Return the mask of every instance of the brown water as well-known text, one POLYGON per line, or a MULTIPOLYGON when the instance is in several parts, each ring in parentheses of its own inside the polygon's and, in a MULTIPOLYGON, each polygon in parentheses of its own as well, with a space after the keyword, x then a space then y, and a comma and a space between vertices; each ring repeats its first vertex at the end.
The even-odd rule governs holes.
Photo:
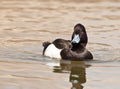
POLYGON ((120 64, 119 66, 120 60, 120 28, 120 1, 118 0, 68 0, 25 0, 0 0, 0 89, 60 89, 102 89, 119 89, 120 87, 119 82, 120 84, 120 64), (85 25, 89 39, 89 44, 88 42, 87 48, 93 53, 94 57, 94 61, 88 62, 80 62, 60 61, 53 59, 47 58, 42 56, 42 52, 43 48, 42 46, 42 42, 47 41, 52 41, 57 38, 70 39, 72 34, 74 25, 78 23, 81 23, 85 25))

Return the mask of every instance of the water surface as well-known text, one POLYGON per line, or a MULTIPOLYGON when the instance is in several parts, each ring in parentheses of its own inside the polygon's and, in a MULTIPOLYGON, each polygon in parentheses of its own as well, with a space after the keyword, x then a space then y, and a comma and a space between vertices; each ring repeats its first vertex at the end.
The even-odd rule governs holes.
POLYGON ((119 83, 120 73, 120 45, 119 47, 120 41, 120 1, 118 0, 76 0, 60 0, 62 1, 56 0, 16 0, 0 0, 0 88, 3 89, 48 89, 46 88, 55 89, 69 89, 73 88, 80 89, 102 89, 100 88, 107 89, 119 89, 120 87, 119 83), (89 39, 88 46, 87 44, 87 49, 93 53, 94 57, 94 61, 88 62, 79 62, 61 61, 54 59, 47 58, 42 56, 42 52, 43 48, 42 46, 42 42, 47 41, 52 41, 57 38, 70 39, 72 34, 74 25, 78 23, 82 23, 86 28, 89 39))

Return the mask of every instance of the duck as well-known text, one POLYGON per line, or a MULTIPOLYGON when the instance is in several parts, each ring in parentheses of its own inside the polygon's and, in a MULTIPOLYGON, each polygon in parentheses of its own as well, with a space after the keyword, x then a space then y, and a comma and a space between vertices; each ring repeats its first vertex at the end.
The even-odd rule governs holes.
POLYGON ((93 56, 91 52, 86 49, 86 46, 88 42, 88 39, 85 27, 81 24, 79 23, 74 26, 74 30, 71 37, 71 40, 67 40, 59 38, 54 40, 53 42, 43 42, 43 47, 44 47, 43 51, 43 55, 48 57, 53 58, 67 60, 76 60, 74 61, 78 60, 81 61, 88 60, 92 60, 93 58, 93 56))
POLYGON ((87 51, 86 46, 88 42, 88 38, 85 27, 83 27, 85 26, 79 23, 74 26, 74 31, 72 35, 71 40, 72 48, 71 49, 67 48, 64 48, 63 51, 62 49, 60 54, 62 59, 67 60, 75 60, 82 61, 87 60, 85 61, 90 60, 94 59, 93 58, 93 57, 92 53, 88 50, 87 51))

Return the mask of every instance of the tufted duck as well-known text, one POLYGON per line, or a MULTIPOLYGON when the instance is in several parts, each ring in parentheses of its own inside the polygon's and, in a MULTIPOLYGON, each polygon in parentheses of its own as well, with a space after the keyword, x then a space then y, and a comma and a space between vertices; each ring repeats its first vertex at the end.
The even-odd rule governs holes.
POLYGON ((79 61, 85 60, 89 60, 93 59, 93 56, 90 51, 87 50, 86 47, 88 40, 87 34, 85 28, 82 24, 79 24, 75 25, 73 34, 72 35, 71 42, 70 40, 58 39, 57 39, 51 43, 49 42, 44 42, 43 45, 44 46, 43 55, 53 58, 63 59, 68 60, 81 60, 79 61))

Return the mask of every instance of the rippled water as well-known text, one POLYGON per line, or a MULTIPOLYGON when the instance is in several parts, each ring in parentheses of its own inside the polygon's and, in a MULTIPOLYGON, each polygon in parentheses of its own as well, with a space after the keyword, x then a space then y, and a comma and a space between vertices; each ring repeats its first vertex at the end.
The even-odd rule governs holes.
MULTIPOLYGON (((100 88, 109 89, 120 89, 119 81, 120 75, 119 69, 120 70, 119 62, 120 64, 120 28, 120 1, 118 0, 89 0, 81 1, 83 0, 60 0, 62 1, 56 0, 27 0, 0 0, 0 60, 24 61, 30 61, 30 60, 39 62, 43 63, 47 66, 52 67, 54 73, 49 75, 56 77, 56 71, 61 74, 58 76, 63 76, 67 78, 67 82, 63 77, 63 80, 59 79, 50 89, 57 89, 53 86, 59 87, 61 89, 66 88, 70 89, 72 86, 76 86, 79 89, 102 89, 100 88), (70 39, 72 34, 74 25, 78 23, 81 23, 85 25, 89 39, 87 47, 94 55, 94 61, 89 62, 86 69, 86 63, 82 62, 82 64, 78 62, 65 62, 61 63, 61 62, 54 59, 47 58, 42 56, 42 52, 43 48, 42 46, 42 42, 47 41, 52 41, 57 38, 70 39), (73 84, 72 77, 78 77, 78 75, 83 77, 78 78, 79 83, 73 84), (85 67, 77 66, 72 65, 81 65, 85 66, 85 67)), ((0 83, 2 89, 18 89, 21 87, 16 87, 8 88, 8 84, 2 85, 3 83, 0 79, 0 83)), ((40 89, 38 85, 36 88, 28 87, 24 87, 21 83, 22 89, 40 89)), ((7 72, 8 75, 11 72, 7 72)), ((45 82, 49 84, 49 81, 45 82)), ((39 73, 43 76, 44 74, 39 73)), ((47 87, 43 86, 44 89, 47 87)), ((28 85, 29 87, 29 82, 28 85)))

